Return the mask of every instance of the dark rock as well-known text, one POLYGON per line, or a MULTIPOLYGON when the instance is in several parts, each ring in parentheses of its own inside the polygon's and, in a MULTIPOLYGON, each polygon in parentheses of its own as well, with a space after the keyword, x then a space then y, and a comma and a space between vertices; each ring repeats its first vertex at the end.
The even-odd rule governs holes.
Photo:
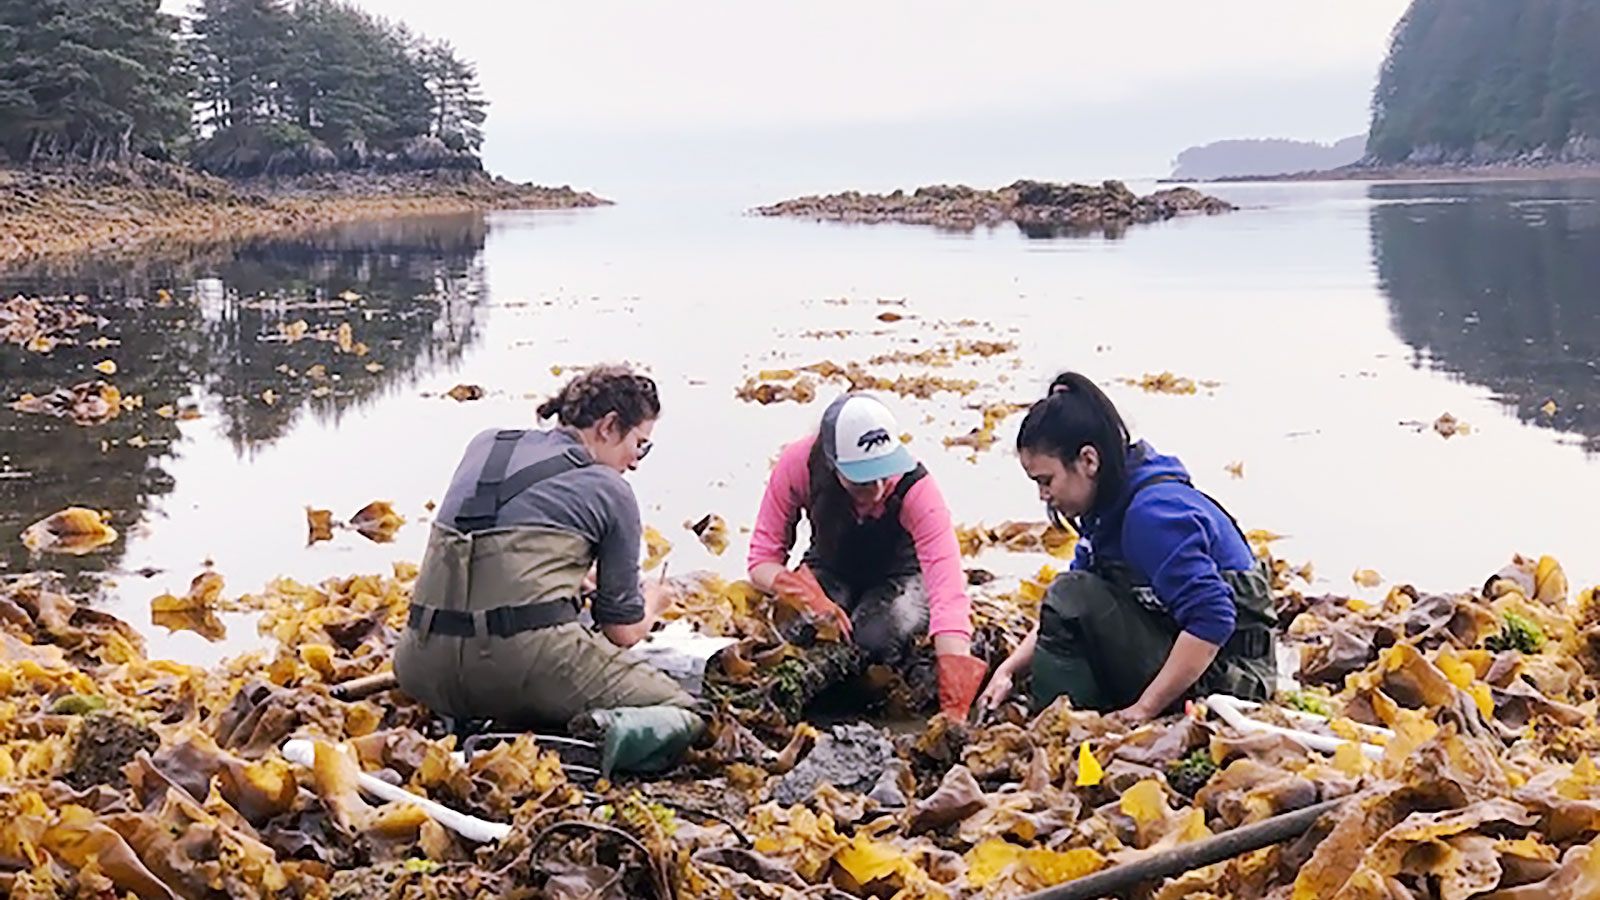
POLYGON ((339 156, 325 144, 320 141, 314 141, 303 148, 303 160, 307 171, 331 171, 339 167, 339 156))
POLYGON ((876 787, 880 778, 895 758, 894 748, 887 733, 864 723, 835 726, 823 737, 816 748, 789 773, 781 778, 772 791, 772 799, 785 807, 801 802, 811 796, 821 784, 830 783, 844 793, 869 793, 876 787))
POLYGON ((160 738, 148 727, 114 715, 100 714, 85 717, 77 736, 69 769, 62 779, 74 788, 85 790, 95 785, 108 785, 118 789, 126 788, 128 781, 123 769, 140 751, 153 752, 160 747, 160 738))
POLYGON ((338 157, 340 165, 345 168, 355 169, 367 167, 371 161, 371 154, 367 143, 364 138, 354 137, 347 141, 339 150, 338 157))
POLYGON ((418 136, 407 140, 399 150, 399 158, 409 166, 422 169, 447 167, 454 154, 439 138, 431 136, 418 136))
POLYGON ((873 788, 868 794, 868 799, 887 809, 902 809, 908 805, 908 791, 914 789, 915 783, 908 766, 901 760, 895 759, 882 772, 873 788))

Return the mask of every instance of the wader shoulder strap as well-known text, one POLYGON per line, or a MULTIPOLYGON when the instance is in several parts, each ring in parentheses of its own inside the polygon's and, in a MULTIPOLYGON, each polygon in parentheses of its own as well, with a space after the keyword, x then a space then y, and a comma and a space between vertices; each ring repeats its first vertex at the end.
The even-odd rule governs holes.
POLYGON ((906 495, 914 485, 928 475, 926 468, 920 463, 912 471, 901 478, 894 490, 887 499, 885 505, 885 517, 897 519, 906 495))
POLYGON ((507 502, 538 482, 590 464, 592 460, 581 447, 570 447, 561 453, 525 467, 507 477, 506 472, 514 448, 527 432, 523 430, 500 430, 478 478, 474 494, 464 502, 456 517, 456 527, 462 531, 471 532, 495 527, 498 523, 499 512, 507 502))
POLYGON ((1152 478, 1138 486, 1130 497, 1129 506, 1140 491, 1158 484, 1174 482, 1180 483, 1189 487, 1213 505, 1227 517, 1241 538, 1248 545, 1249 541, 1244 531, 1236 519, 1226 507, 1210 495, 1196 488, 1188 478, 1177 475, 1163 475, 1152 478))
MULTIPOLYGON (((1257 569, 1245 572, 1222 572, 1222 577, 1229 587, 1239 616, 1235 631, 1223 648, 1229 654, 1245 658, 1258 658, 1271 655, 1273 646, 1271 628, 1276 625, 1277 620, 1271 597, 1270 576, 1262 571, 1258 562, 1257 569)), ((1246 545, 1250 546, 1249 539, 1233 515, 1216 499, 1194 487, 1190 481, 1182 476, 1170 475, 1156 477, 1138 487, 1134 493, 1155 484, 1174 481, 1187 485, 1220 510, 1229 520, 1246 545)))

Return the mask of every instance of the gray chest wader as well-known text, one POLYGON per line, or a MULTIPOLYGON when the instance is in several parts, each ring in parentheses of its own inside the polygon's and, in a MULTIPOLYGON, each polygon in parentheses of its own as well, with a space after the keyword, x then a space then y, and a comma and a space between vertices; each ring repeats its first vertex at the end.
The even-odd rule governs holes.
MULTIPOLYGON (((927 632, 929 616, 927 597, 914 541, 899 521, 906 493, 929 473, 920 465, 901 478, 884 504, 884 513, 879 517, 855 523, 843 530, 826 553, 814 541, 803 557, 830 598, 851 616, 854 643, 871 662, 895 662, 906 653, 915 638, 927 632)), ((817 525, 809 509, 814 531, 817 525)))
POLYGON ((525 431, 500 431, 473 494, 462 506, 453 527, 436 521, 421 565, 405 630, 396 649, 395 669, 400 688, 436 713, 459 720, 493 720, 498 728, 565 727, 581 714, 624 707, 677 707, 665 712, 691 740, 700 720, 686 709, 696 702, 668 676, 579 623, 580 585, 593 559, 592 546, 582 535, 547 526, 498 526, 499 512, 509 500, 536 483, 593 463, 577 447, 506 476, 510 455, 525 431))
MULTIPOLYGON (((1069 695, 1075 708, 1108 711, 1122 709, 1136 702, 1164 665, 1181 630, 1160 604, 1151 586, 1122 561, 1091 557, 1089 570, 1064 573, 1052 583, 1041 606, 1039 637, 1032 667, 1032 693, 1036 710, 1043 708, 1063 693, 1069 695)), ((1249 570, 1219 572, 1234 597, 1236 628, 1211 665, 1183 697, 1222 692, 1257 702, 1271 697, 1276 679, 1275 629, 1277 622, 1267 564, 1259 561, 1249 570)), ((1184 478, 1168 477, 1149 480, 1136 490, 1171 481, 1190 485, 1184 478)), ((1201 494, 1231 519, 1226 509, 1207 495, 1201 494)), ((1120 517, 1107 527, 1120 528, 1120 517)))

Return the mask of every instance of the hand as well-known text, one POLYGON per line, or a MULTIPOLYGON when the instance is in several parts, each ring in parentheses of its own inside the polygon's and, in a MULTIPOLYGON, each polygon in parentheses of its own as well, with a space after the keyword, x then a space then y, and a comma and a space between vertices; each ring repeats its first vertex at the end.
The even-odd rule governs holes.
POLYGON ((675 586, 667 583, 652 580, 642 584, 642 591, 645 601, 647 619, 653 621, 674 607, 679 599, 679 593, 675 586))
POLYGON ((1009 698, 1014 688, 1014 680, 1010 671, 1003 666, 996 669, 979 698, 980 709, 989 710, 997 708, 1009 698))
POLYGON ((1127 730, 1131 730, 1155 718, 1157 714, 1149 711, 1139 703, 1135 704, 1111 714, 1107 718, 1115 725, 1127 730))
POLYGON ((834 621, 844 641, 849 642, 852 636, 852 625, 849 615, 828 597, 807 565, 802 565, 798 570, 780 572, 773 580, 773 591, 781 598, 800 603, 814 615, 821 619, 834 621))

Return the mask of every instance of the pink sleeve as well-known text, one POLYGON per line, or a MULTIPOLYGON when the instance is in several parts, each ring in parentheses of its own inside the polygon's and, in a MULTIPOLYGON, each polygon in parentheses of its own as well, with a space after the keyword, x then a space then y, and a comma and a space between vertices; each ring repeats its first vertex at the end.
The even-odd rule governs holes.
POLYGON ((901 512, 901 524, 913 538, 927 593, 930 613, 929 635, 958 634, 969 637, 972 633, 970 598, 965 594, 966 579, 950 512, 933 477, 921 478, 906 494, 901 512))
POLYGON ((768 481, 752 532, 747 559, 747 571, 761 564, 774 562, 787 566, 789 553, 795 540, 795 530, 802 510, 808 501, 809 484, 808 457, 816 437, 809 437, 785 446, 768 481))

